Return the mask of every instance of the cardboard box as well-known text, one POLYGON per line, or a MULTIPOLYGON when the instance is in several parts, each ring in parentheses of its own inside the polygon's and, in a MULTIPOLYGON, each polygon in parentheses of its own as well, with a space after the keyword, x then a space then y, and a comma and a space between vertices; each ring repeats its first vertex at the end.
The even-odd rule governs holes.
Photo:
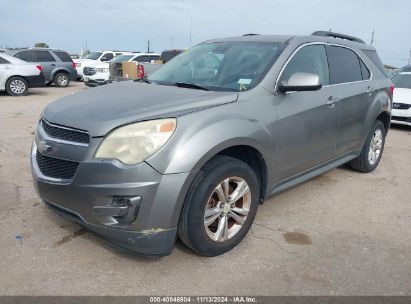
POLYGON ((131 79, 137 79, 138 77, 138 75, 137 62, 123 62, 122 65, 122 71, 123 77, 131 79))

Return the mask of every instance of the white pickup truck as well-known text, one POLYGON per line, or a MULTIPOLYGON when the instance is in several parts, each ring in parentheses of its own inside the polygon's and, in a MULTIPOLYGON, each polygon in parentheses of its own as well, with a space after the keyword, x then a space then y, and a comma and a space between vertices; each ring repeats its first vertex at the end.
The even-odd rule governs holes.
POLYGON ((107 51, 100 51, 96 52, 91 53, 85 58, 78 59, 74 61, 75 65, 76 65, 77 75, 77 79, 79 80, 83 78, 83 70, 85 66, 90 66, 96 63, 100 63, 107 62, 120 55, 124 53, 125 52, 107 51))
POLYGON ((124 54, 115 58, 109 62, 109 72, 110 76, 109 81, 113 82, 114 81, 128 80, 127 75, 123 75, 123 62, 137 62, 136 68, 138 69, 139 78, 140 78, 153 72, 158 69, 162 65, 157 62, 160 58, 160 54, 156 53, 133 53, 131 54, 124 54))

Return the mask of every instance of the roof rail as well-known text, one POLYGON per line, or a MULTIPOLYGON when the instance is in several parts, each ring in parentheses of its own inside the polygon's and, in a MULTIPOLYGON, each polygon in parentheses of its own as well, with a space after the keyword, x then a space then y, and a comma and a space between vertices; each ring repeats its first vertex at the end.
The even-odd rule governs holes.
POLYGON ((243 36, 255 36, 260 34, 251 33, 246 34, 242 35, 243 36))
POLYGON ((364 44, 366 44, 363 40, 356 37, 351 36, 343 34, 333 32, 329 31, 317 31, 313 33, 310 35, 315 36, 330 37, 343 39, 347 40, 364 44))

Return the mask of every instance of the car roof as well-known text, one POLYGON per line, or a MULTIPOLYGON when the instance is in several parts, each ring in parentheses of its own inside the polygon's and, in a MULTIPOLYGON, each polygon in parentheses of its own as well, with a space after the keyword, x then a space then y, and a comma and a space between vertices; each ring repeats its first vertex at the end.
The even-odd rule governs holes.
POLYGON ((248 35, 241 36, 224 38, 207 40, 205 43, 215 42, 234 41, 245 41, 266 42, 293 43, 297 44, 301 44, 315 42, 319 42, 337 44, 359 49, 368 50, 375 50, 372 46, 362 43, 345 39, 325 36, 310 35, 306 36, 288 35, 268 35, 250 34, 246 34, 248 35))
POLYGON ((8 55, 9 54, 15 54, 21 51, 26 51, 41 50, 50 51, 67 52, 65 51, 60 49, 50 48, 21 48, 23 49, 19 49, 7 50, 8 55))

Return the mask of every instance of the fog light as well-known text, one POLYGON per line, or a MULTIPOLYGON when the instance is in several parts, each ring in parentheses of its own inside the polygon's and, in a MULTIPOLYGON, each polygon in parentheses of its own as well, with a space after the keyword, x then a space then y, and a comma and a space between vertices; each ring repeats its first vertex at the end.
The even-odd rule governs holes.
POLYGON ((93 207, 93 214, 99 216, 106 216, 113 217, 118 223, 127 224, 135 221, 140 207, 141 201, 141 197, 114 197, 111 205, 97 206, 93 207))

